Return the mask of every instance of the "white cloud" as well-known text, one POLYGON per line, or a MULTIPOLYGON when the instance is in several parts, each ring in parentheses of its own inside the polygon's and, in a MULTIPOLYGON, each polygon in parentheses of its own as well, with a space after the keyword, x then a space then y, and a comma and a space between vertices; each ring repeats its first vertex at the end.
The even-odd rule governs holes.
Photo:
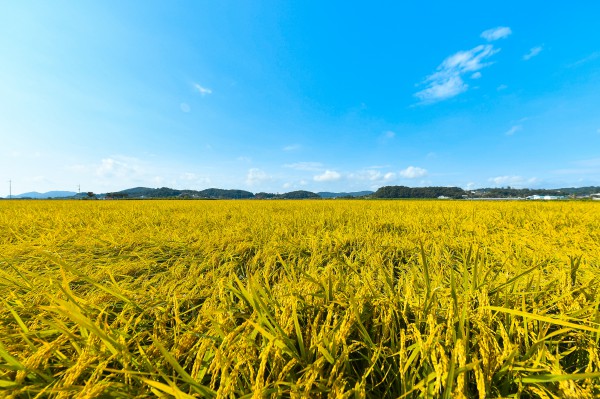
POLYGON ((389 131, 384 131, 378 138, 377 140, 379 144, 385 144, 389 142, 395 138, 396 134, 394 131, 388 130, 389 131))
POLYGON ((427 170, 419 167, 410 166, 405 169, 404 169, 399 172, 400 176, 404 177, 405 178, 411 179, 423 177, 427 175, 427 170))
POLYGON ((292 189, 300 189, 307 185, 308 183, 306 180, 302 179, 303 180, 295 181, 291 181, 285 182, 281 187, 287 190, 292 189))
POLYGON ((478 79, 482 77, 482 74, 480 72, 476 72, 471 75, 472 80, 473 79, 478 79))
POLYGON ((543 47, 541 46, 537 46, 532 48, 531 48, 529 52, 523 56, 523 60, 527 61, 528 60, 538 55, 543 49, 543 47))
POLYGON ((185 113, 189 113, 191 109, 189 105, 189 104, 185 103, 181 103, 180 106, 181 111, 185 113))
POLYGON ((202 96, 212 94, 212 90, 209 88, 204 87, 197 83, 194 83, 194 87, 202 96))
POLYGON ((460 76, 453 76, 446 79, 437 81, 430 83, 428 88, 416 93, 415 95, 424 102, 433 102, 442 100, 453 97, 464 92, 468 89, 468 85, 463 82, 460 76))
POLYGON ((313 179, 318 182, 323 182, 336 181, 341 179, 341 174, 335 171, 330 170, 326 170, 325 172, 319 175, 314 176, 313 179))
POLYGON ((382 172, 375 170, 368 170, 364 172, 364 177, 369 180, 372 181, 378 180, 382 178, 382 172))
POLYGON ((508 87, 507 85, 503 84, 502 84, 497 87, 497 91, 501 91, 507 89, 508 87))
POLYGON ((258 184, 271 180, 271 177, 264 171, 260 169, 256 168, 251 168, 250 170, 249 168, 246 178, 246 184, 250 186, 258 185, 258 184))
POLYGON ((518 132, 522 130, 522 125, 513 125, 509 130, 504 133, 509 136, 513 135, 518 132))
POLYGON ((96 175, 102 178, 126 178, 140 175, 142 171, 136 159, 121 160, 112 158, 106 158, 101 160, 100 165, 96 169, 96 175))
POLYGON ((349 173, 344 176, 350 183, 354 187, 362 189, 366 187, 374 191, 384 185, 388 185, 397 179, 397 173, 391 172, 384 172, 373 169, 364 169, 356 172, 349 173))
POLYGON ((525 178, 521 176, 515 175, 509 176, 498 176, 493 178, 487 179, 493 183, 497 186, 513 186, 520 187, 534 184, 540 181, 539 179, 534 177, 532 178, 525 178))
POLYGON ((323 169, 323 165, 321 163, 317 162, 296 162, 298 163, 286 164, 285 163, 284 167, 296 170, 307 171, 319 171, 323 169))
POLYGON ((365 180, 374 181, 379 180, 381 179, 383 175, 381 171, 370 169, 365 169, 367 170, 363 170, 356 173, 350 173, 348 177, 351 179, 360 180, 365 180))
POLYGON ((211 183, 211 179, 207 177, 201 176, 194 173, 188 172, 187 172, 180 175, 179 178, 184 181, 190 183, 204 184, 208 184, 211 183))
POLYGON ((501 50, 495 48, 491 45, 480 45, 470 50, 464 51, 460 51, 448 57, 440 64, 435 72, 427 77, 424 82, 427 84, 427 88, 416 93, 415 96, 420 99, 422 103, 430 103, 447 99, 455 96, 464 92, 468 89, 468 85, 463 81, 462 76, 468 73, 476 74, 479 70, 492 64, 491 62, 484 62, 489 58, 501 50))
POLYGON ((283 151, 296 151, 300 149, 302 147, 298 144, 294 144, 290 145, 283 147, 283 151))
POLYGON ((393 172, 384 172, 377 170, 374 168, 368 168, 359 171, 347 174, 347 179, 352 181, 363 182, 369 182, 374 186, 383 184, 395 179, 397 178, 397 174, 393 172))
POLYGON ((392 180, 396 178, 396 174, 392 172, 387 172, 389 173, 384 174, 383 179, 384 181, 388 181, 392 180))
POLYGON ((481 37, 487 40, 488 41, 493 41, 505 38, 512 34, 512 30, 508 27, 507 27, 500 26, 495 28, 489 29, 481 33, 481 37))

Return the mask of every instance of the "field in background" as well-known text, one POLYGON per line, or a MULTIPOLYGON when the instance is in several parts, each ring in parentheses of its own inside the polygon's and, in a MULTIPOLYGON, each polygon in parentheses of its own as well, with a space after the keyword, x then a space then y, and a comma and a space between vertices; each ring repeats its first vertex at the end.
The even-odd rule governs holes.
POLYGON ((452 397, 591 398, 600 396, 600 207, 595 202, 521 203, 488 203, 429 201, 334 201, 0 201, 0 395, 17 398, 50 397, 157 397, 370 397, 452 397))

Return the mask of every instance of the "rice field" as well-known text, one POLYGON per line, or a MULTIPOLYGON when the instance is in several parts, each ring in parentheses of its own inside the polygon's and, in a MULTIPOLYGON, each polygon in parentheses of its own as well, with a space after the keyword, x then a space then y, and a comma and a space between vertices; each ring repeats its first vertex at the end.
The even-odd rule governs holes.
POLYGON ((518 203, 507 202, 322 200, 315 201, 0 201, 0 397, 19 398, 544 398, 600 398, 600 203, 591 202, 518 203))

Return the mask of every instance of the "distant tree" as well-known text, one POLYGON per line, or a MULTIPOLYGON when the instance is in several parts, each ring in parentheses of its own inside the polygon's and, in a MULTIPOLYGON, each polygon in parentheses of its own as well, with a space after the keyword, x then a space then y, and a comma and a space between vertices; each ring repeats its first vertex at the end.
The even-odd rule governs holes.
POLYGON ((272 193, 260 192, 256 194, 255 193, 254 198, 259 199, 271 199, 279 197, 277 196, 279 195, 272 193))
POLYGON ((127 193, 117 192, 110 192, 112 193, 107 193, 106 196, 107 199, 123 199, 128 198, 128 194, 127 193))

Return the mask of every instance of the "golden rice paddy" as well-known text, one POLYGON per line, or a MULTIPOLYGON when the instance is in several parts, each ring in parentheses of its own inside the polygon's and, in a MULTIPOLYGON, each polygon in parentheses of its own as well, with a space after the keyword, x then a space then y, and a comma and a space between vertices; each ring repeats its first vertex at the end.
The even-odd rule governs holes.
POLYGON ((600 398, 600 204, 589 202, 536 203, 444 201, 322 201, 0 201, 0 397, 15 398, 243 398, 600 398))

